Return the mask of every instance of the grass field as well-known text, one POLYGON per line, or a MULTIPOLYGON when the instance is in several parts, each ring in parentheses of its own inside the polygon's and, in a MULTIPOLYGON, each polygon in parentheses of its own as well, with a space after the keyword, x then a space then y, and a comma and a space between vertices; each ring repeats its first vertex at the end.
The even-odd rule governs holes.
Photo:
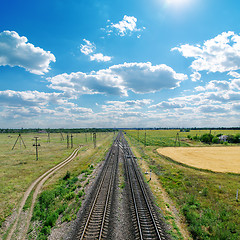
MULTIPOLYGON (((179 213, 179 218, 185 220, 192 239, 199 239, 203 240, 210 239, 235 240, 239 239, 240 233, 240 202, 236 200, 236 192, 240 187, 240 174, 226 173, 220 173, 203 170, 187 166, 172 160, 171 158, 165 157, 157 152, 158 148, 163 146, 170 147, 174 144, 175 137, 178 131, 172 130, 147 131, 147 144, 144 148, 144 131, 140 131, 140 141, 138 141, 138 130, 126 131, 127 138, 130 144, 135 150, 135 154, 143 159, 146 164, 157 176, 159 183, 172 201, 179 213)), ((183 239, 178 233, 179 231, 176 227, 174 222, 171 222, 174 218, 173 214, 169 213, 169 204, 165 202, 160 190, 153 189, 157 204, 162 208, 165 215, 166 220, 171 223, 173 232, 172 233, 173 239, 183 239)), ((181 147, 183 142, 186 150, 194 146, 207 146, 202 143, 191 141, 185 142, 181 141, 181 147)), ((210 131, 208 129, 203 131, 192 131, 189 133, 180 133, 180 140, 184 140, 187 135, 202 134, 210 131)), ((212 131, 212 134, 222 133, 223 134, 236 134, 240 131, 220 131, 212 131)), ((227 146, 220 145, 224 148, 227 146)), ((210 149, 213 147, 207 147, 210 149)))
MULTIPOLYGON (((189 143, 188 139, 186 139, 189 134, 192 137, 196 136, 200 136, 204 134, 205 133, 209 133, 210 131, 210 130, 192 130, 189 132, 180 132, 178 128, 173 130, 126 130, 127 134, 143 144, 145 144, 145 132, 146 134, 146 146, 160 146, 164 147, 175 146, 175 142, 177 134, 179 134, 180 140, 180 144, 182 147, 191 146, 202 146, 201 142, 195 142, 193 141, 189 143)), ((240 130, 211 130, 211 132, 211 134, 216 135, 218 134, 229 135, 240 133, 240 130)))
MULTIPOLYGON (((13 209, 17 207, 23 193, 31 183, 35 179, 54 166, 68 157, 73 150, 69 148, 67 150, 66 134, 63 134, 64 140, 61 140, 61 135, 58 133, 50 135, 51 139, 50 143, 47 142, 48 138, 47 134, 42 133, 40 134, 21 134, 26 146, 26 150, 23 145, 24 144, 17 143, 13 151, 12 148, 19 134, 0 134, 0 180, 1 178, 0 187, 0 226, 6 217, 12 213, 13 209), (39 160, 36 161, 33 137, 38 136, 40 145, 39 150, 39 160)), ((73 147, 75 148, 80 144, 84 144, 80 154, 84 155, 88 149, 93 149, 92 135, 88 132, 87 139, 84 133, 78 134, 73 134, 73 147)), ((97 133, 97 147, 104 141, 110 142, 112 139, 112 133, 97 133)), ((85 160, 82 164, 82 168, 86 168, 89 162, 85 160)))
POLYGON ((181 163, 186 164, 193 167, 210 170, 218 172, 227 172, 240 173, 240 147, 235 146, 233 147, 193 147, 189 148, 183 147, 177 147, 161 148, 157 149, 158 153, 159 153, 181 163))

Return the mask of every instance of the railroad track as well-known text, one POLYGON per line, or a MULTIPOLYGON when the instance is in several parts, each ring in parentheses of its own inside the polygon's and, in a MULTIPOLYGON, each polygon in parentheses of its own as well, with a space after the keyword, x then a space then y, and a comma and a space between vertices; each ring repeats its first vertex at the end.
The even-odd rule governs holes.
POLYGON ((135 239, 145 240, 146 239, 155 239, 164 240, 168 238, 164 232, 162 224, 159 219, 154 206, 149 196, 149 193, 145 186, 145 184, 142 175, 139 170, 136 163, 135 158, 128 144, 123 135, 122 134, 120 147, 123 152, 124 158, 124 164, 126 175, 127 185, 130 193, 129 194, 130 209, 132 217, 133 228, 135 229, 135 239))
POLYGON ((113 201, 114 197, 114 190, 115 186, 118 167, 119 149, 119 141, 120 135, 118 135, 115 140, 112 146, 106 159, 105 164, 96 184, 94 189, 89 203, 86 207, 80 222, 74 235, 72 239, 77 239, 81 240, 90 239, 108 239, 111 211, 113 201))

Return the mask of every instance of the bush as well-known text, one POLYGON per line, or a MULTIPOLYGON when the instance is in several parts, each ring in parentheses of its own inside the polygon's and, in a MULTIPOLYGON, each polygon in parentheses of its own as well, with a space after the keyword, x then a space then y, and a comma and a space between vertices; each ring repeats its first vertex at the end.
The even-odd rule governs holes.
POLYGON ((44 224, 46 226, 48 226, 53 227, 55 224, 57 220, 58 216, 59 215, 55 212, 51 214, 50 214, 47 218, 44 224))
POLYGON ((217 144, 220 142, 218 137, 215 137, 212 139, 212 143, 217 144))
POLYGON ((214 136, 212 134, 208 133, 206 134, 205 134, 200 137, 200 141, 206 143, 210 144, 211 143, 214 136))
POLYGON ((70 173, 68 170, 66 174, 63 178, 63 180, 65 180, 69 179, 71 174, 70 173))

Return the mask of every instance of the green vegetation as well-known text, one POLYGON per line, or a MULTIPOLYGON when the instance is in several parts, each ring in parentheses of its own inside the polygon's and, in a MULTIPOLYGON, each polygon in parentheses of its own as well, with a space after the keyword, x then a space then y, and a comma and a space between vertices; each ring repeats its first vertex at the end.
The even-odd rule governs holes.
MULTIPOLYGON (((50 233, 52 227, 55 226, 57 220, 61 215, 61 220, 62 222, 66 221, 70 221, 75 218, 76 218, 76 214, 79 209, 81 205, 81 199, 84 195, 84 189, 78 188, 77 184, 79 180, 76 176, 69 176, 71 175, 69 171, 67 171, 66 175, 61 179, 58 182, 52 189, 46 190, 41 193, 35 206, 32 218, 32 221, 37 221, 41 222, 40 226, 38 227, 37 231, 39 231, 37 239, 46 239, 50 233)), ((31 235, 31 231, 29 234, 31 235)))
MULTIPOLYGON (((48 134, 44 133, 22 133, 22 137, 26 146, 26 148, 18 141, 13 151, 12 148, 19 134, 10 134, 2 133, 0 136, 0 199, 0 228, 7 216, 11 215, 13 209, 17 207, 24 193, 32 182, 49 169, 53 167, 68 157, 72 153, 73 149, 67 147, 66 134, 54 133, 50 133, 50 144, 48 141, 48 134), (39 136, 39 142, 41 145, 39 148, 39 160, 36 162, 35 153, 35 149, 33 146, 33 139, 35 136, 39 136), (62 138, 63 135, 64 141, 62 138)), ((73 147, 75 148, 80 145, 84 145, 80 150, 75 160, 67 165, 65 169, 72 168, 71 173, 73 175, 78 172, 77 167, 82 164, 81 170, 88 168, 88 165, 103 160, 103 151, 109 147, 113 133, 103 132, 105 133, 97 133, 97 148, 93 149, 92 134, 90 133, 78 133, 73 134, 73 147), (96 153, 101 150, 100 156, 96 153)), ((24 207, 25 211, 29 208, 32 196, 30 195, 24 207)), ((60 170, 60 171, 54 175, 58 177, 65 175, 67 171, 60 170)), ((51 178, 47 184, 54 184, 57 178, 51 178)), ((2 234, 2 229, 0 229, 0 234, 2 234)), ((91 171, 93 167, 90 168, 89 171, 91 171)))
MULTIPOLYGON (((155 145, 144 147, 143 141, 137 142, 137 131, 126 131, 130 144, 135 146, 136 151, 147 163, 149 167, 158 177, 159 181, 170 197, 181 214, 185 217, 189 231, 194 239, 230 239, 232 240, 239 239, 240 233, 240 204, 236 200, 236 192, 240 184, 240 174, 215 173, 210 171, 206 171, 188 167, 177 163, 166 157, 161 156, 157 153, 155 145)), ((163 139, 163 131, 147 131, 149 142, 156 143, 157 135, 163 139)), ((169 143, 171 147, 173 137, 178 131, 169 130, 171 132, 165 131, 165 144, 170 137, 169 143)), ((215 135, 219 133, 237 135, 239 131, 228 130, 224 131, 211 132, 215 135)), ((210 132, 207 130, 196 133, 200 136, 210 132)), ((185 137, 190 133, 181 133, 180 137, 185 137)), ((174 239, 182 239, 175 234, 172 234, 174 239)), ((194 142, 188 142, 190 146, 196 144, 194 142)), ((161 203, 162 199, 157 199, 157 202, 161 203)), ((200 141, 198 144, 202 144, 200 141)))

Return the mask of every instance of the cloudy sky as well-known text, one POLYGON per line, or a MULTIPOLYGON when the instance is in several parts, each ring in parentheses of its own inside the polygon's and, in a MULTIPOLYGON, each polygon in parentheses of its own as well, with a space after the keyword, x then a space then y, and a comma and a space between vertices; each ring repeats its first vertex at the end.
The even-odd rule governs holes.
POLYGON ((1 0, 0 20, 0 128, 30 128, 35 127, 44 128, 113 127, 222 127, 240 126, 240 2, 232 0, 93 0, 39 0, 33 1, 1 0))

